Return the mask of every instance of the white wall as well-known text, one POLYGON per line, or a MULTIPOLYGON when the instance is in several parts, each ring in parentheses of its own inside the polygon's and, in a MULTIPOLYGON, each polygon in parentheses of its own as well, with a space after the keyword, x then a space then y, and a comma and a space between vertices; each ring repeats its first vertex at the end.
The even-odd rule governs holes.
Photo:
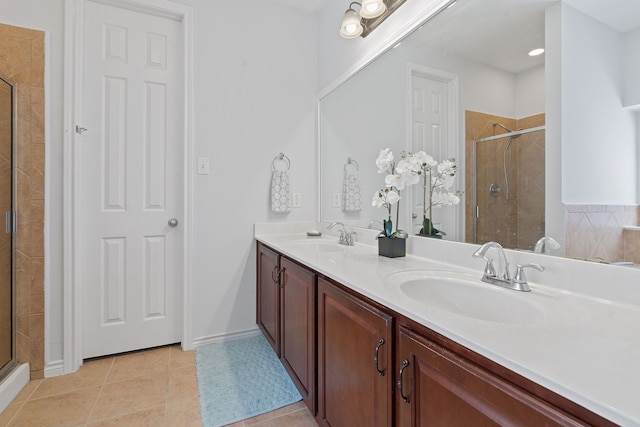
POLYGON ((186 4, 192 5, 195 13, 195 155, 212 158, 212 175, 195 177, 195 221, 194 338, 204 338, 255 327, 255 243, 253 239, 253 222, 262 221, 313 220, 316 212, 316 103, 317 39, 315 17, 259 0, 232 1, 184 0, 186 4), (269 193, 272 160, 281 151, 291 159, 291 191, 301 193, 302 207, 286 215, 277 215, 270 212, 269 193))
MULTIPOLYGON (((194 276, 194 339, 205 338, 255 328, 255 244, 253 238, 253 223, 259 221, 312 220, 316 211, 316 172, 315 151, 317 72, 317 36, 314 16, 258 0, 227 2, 216 0, 180 0, 195 9, 194 74, 194 157, 211 157, 211 175, 195 175, 194 216, 195 243, 194 276), (302 207, 285 216, 270 213, 269 194, 271 159, 282 151, 291 159, 291 190, 302 194, 302 207)), ((64 0, 0 0, 0 22, 47 31, 50 38, 48 78, 47 150, 48 174, 47 249, 46 364, 62 359, 62 169, 63 121, 64 0)))
POLYGON ((545 65, 540 66, 524 71, 516 75, 515 83, 516 87, 515 92, 515 115, 512 117, 519 118, 527 117, 545 112, 545 65))
POLYGON ((624 106, 634 106, 640 109, 640 79, 637 78, 640 74, 640 55, 637 54, 640 50, 640 28, 625 34, 624 44, 623 61, 624 91, 623 96, 624 106))
POLYGON ((619 33, 565 4, 562 8, 562 172, 563 202, 577 204, 633 204, 637 202, 636 177, 636 122, 634 113, 623 108, 622 60, 624 37, 619 33))

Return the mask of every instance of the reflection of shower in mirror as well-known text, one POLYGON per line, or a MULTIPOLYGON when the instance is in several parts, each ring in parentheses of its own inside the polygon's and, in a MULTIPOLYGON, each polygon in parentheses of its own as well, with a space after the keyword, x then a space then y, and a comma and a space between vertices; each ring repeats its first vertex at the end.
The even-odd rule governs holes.
POLYGON ((467 214, 466 227, 467 241, 478 243, 489 241, 497 241, 507 247, 532 250, 537 240, 543 236, 545 231, 544 148, 544 113, 518 119, 475 112, 467 111, 466 126, 469 134, 474 137, 467 141, 467 181, 466 186, 469 190, 466 209, 467 214))

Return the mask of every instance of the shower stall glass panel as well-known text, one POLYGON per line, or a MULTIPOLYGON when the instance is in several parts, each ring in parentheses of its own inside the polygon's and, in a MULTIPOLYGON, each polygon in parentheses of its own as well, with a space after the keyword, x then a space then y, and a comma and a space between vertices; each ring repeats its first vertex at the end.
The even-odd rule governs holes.
POLYGON ((545 135, 544 126, 484 138, 474 141, 474 196, 475 206, 474 243, 496 241, 505 247, 532 250, 537 240, 545 235, 545 135))
POLYGON ((15 352, 14 344, 15 340, 13 307, 14 297, 13 277, 14 225, 14 193, 13 110, 14 97, 12 85, 0 78, 0 214, 6 223, 5 229, 0 229, 0 380, 12 368, 15 352))

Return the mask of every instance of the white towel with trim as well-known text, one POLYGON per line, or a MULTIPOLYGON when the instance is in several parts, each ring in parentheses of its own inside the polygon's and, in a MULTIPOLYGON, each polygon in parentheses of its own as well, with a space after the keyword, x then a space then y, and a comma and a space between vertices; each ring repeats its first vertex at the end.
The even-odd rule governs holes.
POLYGON ((358 171, 352 172, 345 170, 343 182, 342 201, 342 210, 345 212, 357 212, 361 210, 361 192, 358 171))
POLYGON ((291 209, 291 201, 289 179, 288 170, 272 170, 271 191, 271 208, 274 213, 288 213, 291 209))

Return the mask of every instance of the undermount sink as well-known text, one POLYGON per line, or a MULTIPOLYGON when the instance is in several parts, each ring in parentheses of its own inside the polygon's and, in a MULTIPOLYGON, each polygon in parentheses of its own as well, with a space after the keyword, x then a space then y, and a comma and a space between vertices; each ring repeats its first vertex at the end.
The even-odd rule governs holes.
POLYGON ((465 273, 423 270, 392 273, 384 279, 388 285, 396 286, 401 293, 414 301, 425 305, 433 309, 445 310, 456 315, 491 322, 510 324, 529 324, 542 322, 545 318, 545 312, 541 306, 532 300, 532 295, 502 288, 481 282, 479 278, 465 273))

